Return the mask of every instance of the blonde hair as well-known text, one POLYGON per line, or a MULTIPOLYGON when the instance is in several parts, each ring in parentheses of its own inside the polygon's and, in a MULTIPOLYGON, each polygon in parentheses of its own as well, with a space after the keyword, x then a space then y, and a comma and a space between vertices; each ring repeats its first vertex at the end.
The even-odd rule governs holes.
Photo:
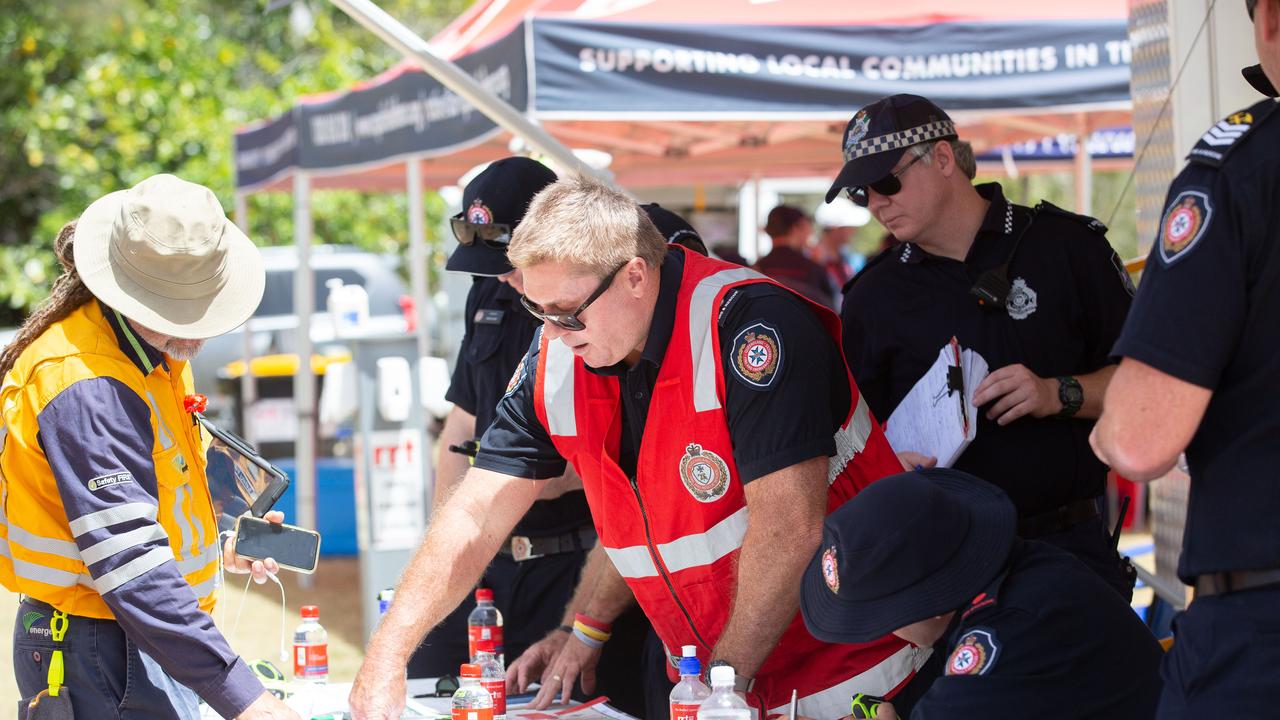
POLYGON ((545 262, 561 262, 582 267, 594 275, 604 277, 635 257, 640 257, 651 267, 660 267, 667 251, 666 241, 641 207, 621 192, 593 178, 572 175, 551 184, 535 195, 524 217, 515 230, 507 251, 508 260, 514 267, 522 269, 545 262))

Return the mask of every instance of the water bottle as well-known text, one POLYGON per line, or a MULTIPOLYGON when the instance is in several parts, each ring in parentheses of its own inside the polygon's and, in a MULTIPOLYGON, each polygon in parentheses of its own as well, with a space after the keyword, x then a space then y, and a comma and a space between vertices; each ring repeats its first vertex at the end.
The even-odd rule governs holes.
POLYGON ((293 672, 295 681, 317 684, 326 684, 328 677, 327 642, 327 632, 318 622, 319 611, 316 605, 306 605, 301 608, 302 623, 296 628, 294 635, 293 650, 294 668, 293 672))
POLYGON ((459 687, 452 697, 452 720, 494 720, 494 711, 492 699, 486 690, 480 685, 481 669, 477 664, 470 663, 461 665, 459 676, 459 687))
POLYGON ((701 667, 696 655, 696 646, 686 644, 683 648, 683 656, 679 663, 680 682, 676 684, 669 696, 670 720, 696 720, 700 704, 711 694, 711 690, 700 679, 701 667))
POLYGON ((700 705, 697 712, 697 720, 751 720, 751 711, 744 698, 734 692, 735 672, 731 666, 717 666, 710 669, 711 693, 700 705))
POLYGON ((483 639, 491 639, 494 644, 494 652, 499 662, 505 667, 503 632, 503 619, 501 613, 493 604, 493 590, 479 587, 475 592, 476 607, 470 613, 468 619, 468 657, 475 657, 477 650, 477 643, 483 639))
POLYGON ((477 644, 477 654, 472 658, 472 662, 481 667, 481 675, 480 684, 489 694, 493 703, 493 712, 495 720, 502 720, 506 717, 505 678, 505 669, 496 656, 494 643, 492 639, 481 639, 477 644))

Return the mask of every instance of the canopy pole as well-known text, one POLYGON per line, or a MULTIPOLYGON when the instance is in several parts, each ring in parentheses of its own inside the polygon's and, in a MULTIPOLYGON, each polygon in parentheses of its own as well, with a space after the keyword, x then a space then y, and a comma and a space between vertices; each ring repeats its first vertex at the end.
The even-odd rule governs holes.
POLYGON ((431 353, 431 344, 428 325, 429 282, 425 233, 425 216, 423 193, 422 171, 419 158, 413 157, 406 162, 406 178, 407 182, 411 295, 414 309, 415 325, 419 356, 424 357, 431 353))
POLYGON ((1085 215, 1092 215, 1092 194, 1093 188, 1092 159, 1089 147, 1090 131, 1086 114, 1080 113, 1078 117, 1077 138, 1074 165, 1075 212, 1085 215))
POLYGON ((565 169, 596 178, 610 185, 615 185, 609 176, 590 167, 575 156, 572 151, 509 104, 485 90, 477 81, 451 61, 438 55, 425 40, 391 16, 370 0, 330 0, 330 2, 376 35, 384 42, 415 62, 426 72, 473 106, 503 129, 522 139, 539 153, 549 157, 565 169))
MULTIPOLYGON (((253 319, 251 316, 243 325, 241 331, 242 346, 241 350, 246 371, 241 375, 240 388, 241 397, 240 430, 243 437, 252 445, 255 443, 252 422, 252 410, 257 401, 256 380, 250 369, 250 364, 253 357, 253 340, 252 331, 253 319)), ((249 234, 248 197, 245 193, 237 192, 234 198, 234 222, 247 237, 249 234)))
MULTIPOLYGON (((316 529, 315 489, 316 485, 316 416, 315 407, 316 388, 315 375, 311 367, 312 348, 311 327, 314 310, 314 274, 310 263, 313 228, 310 176, 305 172, 299 170, 293 175, 294 240, 298 255, 294 281, 294 308, 298 320, 296 340, 298 363, 294 378, 294 398, 297 421, 297 433, 295 445, 296 491, 296 524, 305 528, 316 529)), ((312 586, 311 576, 303 574, 298 579, 300 587, 312 586)))

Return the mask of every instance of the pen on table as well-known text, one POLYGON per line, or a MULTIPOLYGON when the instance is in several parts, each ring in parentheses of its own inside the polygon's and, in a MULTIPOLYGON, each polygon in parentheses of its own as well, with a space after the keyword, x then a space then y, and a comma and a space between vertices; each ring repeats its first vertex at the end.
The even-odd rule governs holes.
POLYGON ((796 720, 797 714, 797 692, 794 688, 793 690, 789 709, 788 720, 796 720))

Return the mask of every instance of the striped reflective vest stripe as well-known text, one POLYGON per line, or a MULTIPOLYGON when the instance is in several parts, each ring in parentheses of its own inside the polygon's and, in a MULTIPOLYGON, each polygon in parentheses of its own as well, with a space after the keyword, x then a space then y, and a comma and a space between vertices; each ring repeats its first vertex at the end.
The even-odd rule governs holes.
POLYGON ((195 593, 203 610, 211 612, 215 603, 219 554, 215 516, 204 473, 205 455, 201 434, 181 405, 184 397, 192 392, 191 371, 185 362, 174 361, 145 375, 122 351, 96 300, 88 302, 49 329, 23 351, 0 388, 0 418, 4 434, 0 458, 0 585, 43 601, 71 615, 108 619, 114 616, 100 596, 168 560, 173 560, 195 593), (127 503, 67 521, 54 477, 37 441, 39 411, 74 382, 98 377, 113 377, 138 394, 150 407, 154 442, 152 450, 160 503, 127 503), (117 536, 80 551, 74 538, 95 530, 142 518, 158 521, 122 543, 117 536), (94 580, 86 567, 119 551, 168 536, 168 543, 94 580))
MULTIPOLYGON (((739 285, 772 281, 746 268, 688 253, 677 302, 675 326, 653 390, 634 482, 618 466, 621 404, 618 381, 590 373, 562 342, 542 337, 535 386, 535 408, 559 452, 581 475, 601 544, 631 588, 668 650, 694 644, 705 663, 725 627, 736 586, 736 559, 746 531, 749 511, 734 459, 724 407, 725 385, 717 319, 724 294, 739 285)), ((769 709, 785 706, 793 688, 799 690, 801 714, 813 717, 846 716, 852 691, 886 696, 903 684, 928 657, 893 636, 857 646, 820 643, 808 633, 798 612, 755 678, 754 691, 761 694, 769 709)), ((901 471, 901 465, 856 389, 845 421, 836 434, 836 454, 828 460, 828 513, 875 479, 901 471)), ((839 320, 828 309, 809 303, 839 347, 839 320)), ((781 362, 802 363, 803 349, 786 347, 781 362)))

